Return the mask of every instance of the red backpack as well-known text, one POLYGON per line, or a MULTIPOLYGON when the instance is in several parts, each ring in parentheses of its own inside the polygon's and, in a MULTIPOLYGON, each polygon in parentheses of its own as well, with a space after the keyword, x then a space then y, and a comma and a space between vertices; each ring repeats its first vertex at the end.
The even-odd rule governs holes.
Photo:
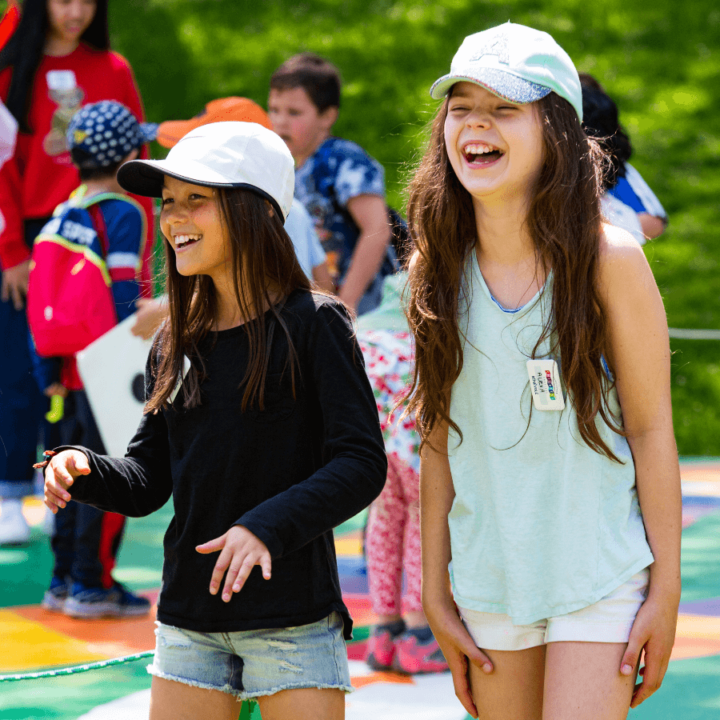
POLYGON ((73 198, 57 208, 56 214, 44 227, 35 241, 33 249, 27 299, 28 322, 38 354, 43 357, 69 357, 82 350, 118 323, 111 287, 111 280, 105 261, 108 250, 108 241, 103 216, 97 203, 109 198, 108 194, 101 194, 85 200, 81 197, 73 198))

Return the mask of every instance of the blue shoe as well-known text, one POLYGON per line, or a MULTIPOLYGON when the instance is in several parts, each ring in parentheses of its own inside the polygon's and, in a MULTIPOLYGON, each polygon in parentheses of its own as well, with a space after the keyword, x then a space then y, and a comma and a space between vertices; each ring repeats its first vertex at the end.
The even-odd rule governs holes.
POLYGON ((79 618, 124 617, 140 616, 148 613, 151 606, 150 601, 129 591, 122 585, 116 582, 111 588, 107 589, 100 587, 89 587, 79 583, 74 583, 70 593, 64 605, 64 611, 68 616, 79 618))
POLYGON ((61 612, 64 611, 65 603, 69 593, 68 582, 63 579, 53 575, 49 589, 44 594, 41 604, 42 607, 48 610, 61 612))

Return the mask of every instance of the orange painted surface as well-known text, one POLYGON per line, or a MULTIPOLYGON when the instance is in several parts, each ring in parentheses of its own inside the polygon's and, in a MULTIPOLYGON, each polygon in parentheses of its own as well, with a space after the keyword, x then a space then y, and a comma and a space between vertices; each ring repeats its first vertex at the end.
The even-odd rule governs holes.
POLYGON ((374 672, 366 675, 355 677, 351 677, 351 683, 354 689, 358 689, 365 686, 377 683, 404 684, 413 684, 413 680, 410 676, 389 672, 374 672))
POLYGON ((716 462, 700 462, 696 463, 682 463, 680 468, 682 481, 687 482, 720 482, 720 463, 716 462))

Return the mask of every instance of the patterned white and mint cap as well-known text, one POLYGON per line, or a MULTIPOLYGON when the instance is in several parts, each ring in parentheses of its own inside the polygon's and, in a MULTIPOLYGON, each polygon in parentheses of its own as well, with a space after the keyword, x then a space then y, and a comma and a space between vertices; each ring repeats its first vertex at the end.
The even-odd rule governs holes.
POLYGON ((548 33, 514 23, 510 22, 466 37, 452 60, 450 72, 436 81, 429 92, 434 99, 443 98, 455 83, 470 82, 477 84, 500 97, 519 104, 535 102, 553 91, 571 104, 582 122, 582 91, 577 71, 569 56, 548 33))
POLYGON ((157 132, 157 125, 148 123, 139 123, 131 111, 117 101, 104 100, 83 107, 71 118, 66 135, 69 149, 80 148, 90 156, 80 165, 85 168, 107 167, 119 163, 133 150, 154 139, 157 132))

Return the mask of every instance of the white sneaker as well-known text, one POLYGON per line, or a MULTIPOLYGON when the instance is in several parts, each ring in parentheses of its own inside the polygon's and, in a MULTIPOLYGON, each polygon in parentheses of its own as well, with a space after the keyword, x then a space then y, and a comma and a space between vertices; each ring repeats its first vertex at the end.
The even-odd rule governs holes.
POLYGON ((30 535, 30 529, 26 520, 22 512, 22 501, 18 499, 7 499, 2 501, 0 506, 1 510, 0 515, 0 545, 16 545, 28 542, 30 535))

